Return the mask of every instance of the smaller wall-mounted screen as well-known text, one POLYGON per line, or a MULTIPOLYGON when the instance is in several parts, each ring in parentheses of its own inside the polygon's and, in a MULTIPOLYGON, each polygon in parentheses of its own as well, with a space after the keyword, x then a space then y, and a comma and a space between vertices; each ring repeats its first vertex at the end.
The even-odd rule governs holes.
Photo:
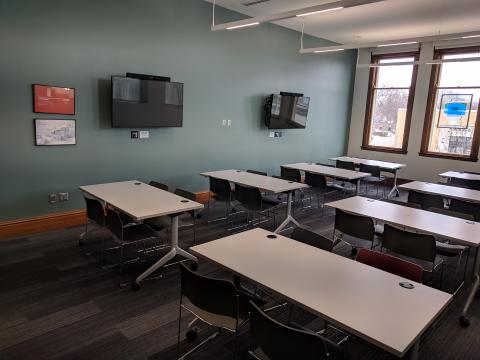
POLYGON ((182 127, 183 117, 183 84, 173 82, 153 80, 148 80, 119 76, 112 76, 112 126, 124 128, 144 128, 167 127, 182 127))
POLYGON ((302 129, 306 127, 307 117, 309 108, 310 98, 305 96, 287 95, 274 94, 267 98, 266 105, 266 124, 269 129, 279 129, 300 128, 302 129))

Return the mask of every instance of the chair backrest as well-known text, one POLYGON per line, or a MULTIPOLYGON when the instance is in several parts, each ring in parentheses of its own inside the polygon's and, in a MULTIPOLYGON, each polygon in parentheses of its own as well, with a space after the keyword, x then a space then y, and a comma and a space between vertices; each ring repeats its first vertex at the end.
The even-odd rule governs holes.
POLYGON ((306 360, 347 359, 348 355, 336 344, 325 338, 312 332, 297 329, 284 325, 269 317, 257 306, 252 302, 250 302, 251 307, 250 326, 250 335, 255 345, 271 360, 299 359, 306 360))
MULTIPOLYGON (((195 194, 186 190, 180 188, 176 188, 174 192, 176 195, 183 197, 192 201, 196 201, 197 199, 195 194)), ((195 218, 195 214, 198 213, 194 210, 188 211, 188 213, 193 218, 195 218)))
POLYGON ((478 180, 468 180, 467 186, 469 189, 476 190, 480 190, 480 181, 478 180))
POLYGON ((262 198, 261 191, 257 188, 244 186, 236 184, 235 190, 236 190, 235 196, 236 195, 235 199, 239 202, 246 208, 250 210, 262 210, 262 198))
POLYGON ((449 183, 447 184, 454 186, 463 187, 468 188, 469 186, 469 181, 465 179, 455 178, 451 178, 449 183))
POLYGON ((381 199, 381 201, 382 201, 398 205, 405 206, 412 208, 421 209, 421 205, 416 203, 405 202, 403 201, 392 199, 381 199))
POLYGON ((368 217, 349 213, 343 211, 339 209, 336 209, 335 220, 335 231, 339 231, 345 234, 361 239, 373 241, 374 239, 374 224, 372 219, 368 217))
POLYGON ((338 160, 336 160, 336 167, 338 168, 355 171, 356 169, 354 162, 338 160))
POLYGON ((281 177, 286 180, 297 182, 301 182, 301 175, 300 170, 296 169, 287 168, 285 167, 281 167, 281 177))
POLYGON ((217 279, 204 276, 192 271, 184 264, 180 262, 181 296, 185 296, 194 306, 208 312, 236 318, 238 313, 238 301, 237 292, 233 283, 229 281, 221 279, 217 279))
POLYGON ((327 188, 327 184, 325 176, 321 174, 316 174, 308 172, 305 172, 305 183, 312 187, 320 189, 325 189, 327 188))
POLYGON ((441 209, 432 207, 427 210, 429 211, 445 215, 459 218, 464 219, 470 221, 475 221, 475 218, 473 214, 469 214, 455 211, 448 209, 441 208, 441 209))
POLYGON ((106 211, 107 212, 106 223, 107 227, 111 232, 114 236, 121 240, 123 240, 123 223, 119 214, 117 211, 109 208, 107 208, 106 211))
POLYGON ((318 165, 330 167, 335 167, 335 165, 322 163, 316 163, 316 165, 318 165))
POLYGON ((246 170, 246 172, 255 174, 259 175, 268 176, 267 172, 260 171, 254 170, 246 170))
POLYGON ((100 226, 105 226, 106 222, 105 210, 102 204, 99 200, 85 197, 87 215, 88 219, 89 219, 95 223, 100 226))
POLYGON ((428 261, 434 263, 436 256, 436 241, 434 236, 426 234, 420 234, 399 229, 388 224, 385 224, 382 242, 383 247, 396 253, 402 255, 420 260, 428 261))
POLYGON ((440 208, 444 208, 444 203, 442 195, 437 195, 418 192, 417 191, 409 190, 408 201, 410 203, 416 203, 420 205, 423 210, 427 210, 431 207, 440 208))
POLYGON ((356 259, 358 261, 365 264, 385 271, 408 279, 417 282, 422 282, 423 271, 421 266, 399 258, 383 253, 363 248, 358 251, 356 259))
POLYGON ((168 185, 155 181, 154 182, 153 180, 149 182, 149 185, 153 186, 159 189, 166 191, 168 191, 168 185))
POLYGON ((450 201, 449 210, 462 213, 469 214, 474 216, 475 221, 480 221, 480 204, 476 203, 469 202, 463 201, 456 199, 451 199, 450 201))
POLYGON ((381 175, 381 171, 379 166, 371 165, 369 165, 361 163, 359 167, 359 171, 362 172, 366 173, 370 173, 372 177, 377 177, 378 179, 381 175))
POLYGON ((332 240, 322 235, 318 234, 314 232, 301 227, 296 227, 292 233, 291 238, 297 241, 319 248, 326 251, 332 251, 334 243, 332 240))
POLYGON ((210 183, 210 191, 214 193, 215 193, 217 200, 221 200, 226 201, 231 199, 231 188, 230 184, 227 180, 210 177, 209 179, 210 183))

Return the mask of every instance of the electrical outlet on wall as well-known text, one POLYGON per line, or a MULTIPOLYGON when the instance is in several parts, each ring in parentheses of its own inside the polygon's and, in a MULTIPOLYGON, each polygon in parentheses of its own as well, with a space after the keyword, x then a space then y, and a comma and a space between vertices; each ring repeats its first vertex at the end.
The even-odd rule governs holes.
POLYGON ((149 131, 140 131, 139 134, 139 138, 142 139, 148 139, 149 137, 149 131))
POLYGON ((231 127, 232 122, 229 118, 229 120, 227 120, 227 126, 230 127, 231 127))
POLYGON ((274 138, 275 136, 275 132, 271 131, 270 130, 269 135, 270 138, 274 138))
POLYGON ((58 195, 58 199, 60 202, 64 202, 69 200, 69 193, 67 192, 64 192, 56 194, 58 195))
POLYGON ((49 194, 48 199, 49 204, 53 204, 57 202, 58 201, 57 196, 58 195, 54 193, 50 193, 52 194, 49 194))
POLYGON ((222 121, 222 125, 224 128, 227 124, 227 121, 228 120, 224 119, 222 121))
POLYGON ((139 137, 139 131, 131 131, 131 139, 138 139, 139 137))

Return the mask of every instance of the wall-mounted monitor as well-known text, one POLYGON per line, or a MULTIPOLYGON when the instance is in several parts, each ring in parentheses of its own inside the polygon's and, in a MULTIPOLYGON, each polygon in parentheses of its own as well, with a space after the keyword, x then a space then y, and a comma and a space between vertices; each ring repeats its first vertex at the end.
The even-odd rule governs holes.
POLYGON ((121 76, 112 76, 112 127, 127 128, 145 128, 168 127, 182 127, 183 119, 183 83, 179 83, 166 81, 136 78, 121 76))
POLYGON ((307 117, 309 108, 310 98, 303 96, 303 94, 282 93, 280 94, 272 94, 267 98, 265 106, 265 124, 270 129, 283 129, 298 128, 302 129, 306 127, 307 117))

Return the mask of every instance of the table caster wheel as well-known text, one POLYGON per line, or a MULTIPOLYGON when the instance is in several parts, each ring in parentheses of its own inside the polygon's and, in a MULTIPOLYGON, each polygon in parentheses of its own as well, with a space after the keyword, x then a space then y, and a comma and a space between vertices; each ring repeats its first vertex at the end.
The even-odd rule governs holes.
POLYGON ((140 284, 139 284, 134 281, 133 283, 132 281, 131 287, 132 291, 136 291, 140 290, 140 284))
POLYGON ((197 271, 198 269, 198 263, 194 262, 193 261, 190 265, 190 269, 193 271, 197 271))
POLYGON ((197 328, 193 328, 187 331, 185 336, 187 340, 191 342, 195 340, 197 338, 198 334, 198 330, 197 328))
POLYGON ((459 319, 459 322, 462 327, 469 327, 470 323, 470 321, 467 317, 463 316, 462 315, 459 319))

